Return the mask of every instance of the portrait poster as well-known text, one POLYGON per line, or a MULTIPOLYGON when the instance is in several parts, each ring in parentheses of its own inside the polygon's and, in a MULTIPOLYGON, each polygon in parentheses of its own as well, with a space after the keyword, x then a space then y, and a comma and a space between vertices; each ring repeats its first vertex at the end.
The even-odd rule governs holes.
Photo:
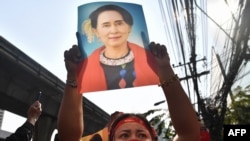
POLYGON ((121 2, 93 2, 78 6, 78 20, 77 35, 78 43, 81 53, 81 59, 78 76, 79 93, 93 92, 136 87, 142 86, 153 85, 157 84, 159 80, 157 76, 156 63, 154 58, 149 49, 149 41, 147 27, 142 6, 138 4, 121 2))

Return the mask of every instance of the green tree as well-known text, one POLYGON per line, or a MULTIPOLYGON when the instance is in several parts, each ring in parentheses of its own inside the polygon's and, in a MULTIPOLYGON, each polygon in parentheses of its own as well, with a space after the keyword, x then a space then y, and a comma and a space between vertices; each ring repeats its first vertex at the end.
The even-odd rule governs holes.
POLYGON ((228 108, 225 116, 225 120, 224 123, 227 124, 250 124, 250 112, 247 111, 250 111, 250 85, 249 85, 243 89, 241 86, 238 86, 238 87, 234 89, 233 94, 233 100, 228 108))
POLYGON ((169 115, 165 114, 167 113, 167 109, 153 109, 144 113, 144 114, 148 119, 149 117, 149 121, 154 128, 155 128, 158 135, 159 140, 172 140, 175 135, 176 134, 171 121, 169 115))

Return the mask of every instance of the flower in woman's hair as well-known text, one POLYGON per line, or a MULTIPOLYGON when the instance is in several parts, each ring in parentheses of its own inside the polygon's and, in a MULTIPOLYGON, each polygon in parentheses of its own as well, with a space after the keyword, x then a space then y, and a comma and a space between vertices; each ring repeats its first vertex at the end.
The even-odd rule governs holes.
POLYGON ((91 43, 94 41, 94 33, 91 25, 91 21, 92 20, 88 19, 84 21, 83 20, 82 27, 82 33, 85 34, 86 34, 88 42, 91 43))

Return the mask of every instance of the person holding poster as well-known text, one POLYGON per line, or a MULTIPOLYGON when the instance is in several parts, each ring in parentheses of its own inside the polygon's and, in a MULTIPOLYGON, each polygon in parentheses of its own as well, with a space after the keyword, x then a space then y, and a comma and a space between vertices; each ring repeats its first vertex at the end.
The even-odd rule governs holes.
POLYGON ((78 32, 78 41, 83 42, 83 49, 82 54, 86 49, 89 44, 93 47, 92 42, 93 44, 95 37, 103 44, 96 49, 88 56, 81 61, 78 76, 78 81, 79 89, 80 93, 107 90, 126 88, 157 84, 158 80, 156 65, 155 60, 151 53, 145 48, 135 43, 128 41, 128 39, 132 31, 134 22, 133 16, 124 8, 120 6, 113 4, 106 4, 99 7, 92 12, 87 19, 83 20, 81 28, 83 30, 78 32), (87 40, 82 41, 81 38, 82 37, 81 32, 87 40), (88 42, 88 44, 84 43, 88 42))
MULTIPOLYGON (((190 101, 181 85, 177 76, 174 72, 172 68, 170 63, 170 59, 167 52, 167 49, 164 45, 156 44, 153 42, 149 45, 151 53, 155 58, 158 71, 158 75, 159 85, 162 89, 164 93, 167 102, 167 106, 176 134, 175 141, 200 141, 200 130, 199 125, 197 121, 196 113, 190 101)), ((82 96, 77 89, 78 85, 77 78, 77 70, 78 68, 80 49, 75 45, 70 49, 64 52, 65 64, 67 72, 67 79, 73 80, 75 81, 67 81, 65 88, 64 93, 60 107, 58 117, 58 133, 60 141, 81 141, 84 130, 84 124, 83 118, 84 114, 82 106, 82 96)), ((103 139, 103 141, 157 141, 156 135, 146 119, 144 119, 136 115, 123 113, 123 114, 111 122, 111 125, 109 129, 109 139, 103 139)), ((145 100, 142 97, 141 101, 145 100)), ((109 104, 112 104, 111 100, 109 104)))

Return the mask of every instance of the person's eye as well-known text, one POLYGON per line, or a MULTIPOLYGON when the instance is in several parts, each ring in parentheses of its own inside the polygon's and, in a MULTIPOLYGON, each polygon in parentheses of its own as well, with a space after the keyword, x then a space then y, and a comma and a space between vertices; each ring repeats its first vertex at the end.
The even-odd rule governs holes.
POLYGON ((139 133, 138 136, 138 138, 143 139, 147 138, 148 136, 144 133, 139 133))
POLYGON ((103 24, 104 29, 105 28, 110 27, 110 25, 108 24, 103 24))
POLYGON ((125 139, 129 137, 129 134, 127 133, 123 133, 119 135, 120 140, 121 139, 125 139))
POLYGON ((121 25, 123 25, 123 22, 121 21, 117 22, 116 24, 120 26, 121 25))

